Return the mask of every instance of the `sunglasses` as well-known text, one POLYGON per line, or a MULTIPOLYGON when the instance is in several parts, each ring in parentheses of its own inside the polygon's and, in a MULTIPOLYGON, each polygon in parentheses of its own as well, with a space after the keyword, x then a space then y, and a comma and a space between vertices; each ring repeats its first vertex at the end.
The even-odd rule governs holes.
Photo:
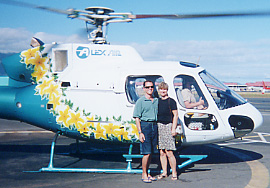
POLYGON ((146 89, 153 88, 155 87, 153 86, 145 86, 146 89))

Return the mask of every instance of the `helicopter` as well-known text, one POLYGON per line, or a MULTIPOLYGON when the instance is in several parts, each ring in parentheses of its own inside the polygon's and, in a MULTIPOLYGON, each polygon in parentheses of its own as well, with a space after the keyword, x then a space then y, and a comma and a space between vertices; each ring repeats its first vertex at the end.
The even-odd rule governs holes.
POLYGON ((139 144, 139 135, 132 115, 136 101, 144 95, 142 85, 145 80, 152 80, 155 86, 154 91, 154 96, 158 98, 157 85, 164 81, 169 85, 169 96, 176 100, 180 122, 182 126, 183 134, 177 138, 182 146, 206 144, 220 142, 242 137, 250 133, 262 125, 263 121, 261 113, 243 98, 214 77, 206 70, 195 63, 180 61, 144 61, 135 49, 129 46, 121 45, 111 45, 107 40, 107 26, 112 23, 131 22, 136 19, 151 19, 155 18, 174 19, 184 19, 218 17, 261 16, 269 16, 270 12, 234 13, 210 14, 199 14, 181 15, 177 14, 165 15, 155 15, 143 14, 137 15, 130 13, 116 13, 113 9, 104 7, 89 7, 84 10, 69 9, 63 10, 14 1, 1 1, 1 3, 39 9, 63 14, 70 18, 85 21, 88 34, 89 44, 72 43, 68 44, 44 44, 39 38, 33 38, 31 42, 31 48, 3 59, 2 63, 8 76, 9 84, 0 87, 0 118, 4 119, 21 121, 56 133, 52 146, 52 150, 59 134, 73 139, 91 142, 98 142, 124 144, 139 144), (189 80, 193 80, 191 90, 197 101, 202 98, 206 104, 203 109, 191 109, 186 107, 183 100, 182 91, 189 80))

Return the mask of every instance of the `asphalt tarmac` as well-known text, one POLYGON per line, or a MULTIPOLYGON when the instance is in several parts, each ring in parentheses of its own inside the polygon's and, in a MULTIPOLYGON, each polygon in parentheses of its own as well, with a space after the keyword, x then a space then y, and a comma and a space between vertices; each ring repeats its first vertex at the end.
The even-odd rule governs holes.
MULTIPOLYGON (((260 110, 264 118, 264 124, 252 134, 248 135, 241 140, 237 139, 231 141, 200 146, 194 146, 182 149, 180 154, 199 154, 208 155, 207 158, 179 172, 178 181, 172 181, 169 177, 150 184, 142 183, 140 174, 113 174, 91 173, 57 173, 37 172, 42 167, 47 167, 49 162, 51 142, 55 134, 30 125, 16 121, 0 120, 0 187, 45 188, 56 187, 75 188, 96 187, 100 188, 104 187, 130 187, 128 188, 139 187, 183 187, 194 188, 200 187, 204 188, 215 187, 223 188, 227 187, 239 188, 248 187, 264 188, 269 187, 270 151, 269 152, 270 134, 270 99, 249 99, 249 101, 260 110)), ((127 164, 122 156, 122 152, 127 153, 129 147, 98 144, 92 145, 88 143, 80 142, 80 149, 87 150, 89 153, 75 154, 75 141, 71 139, 59 136, 56 146, 56 153, 54 161, 54 167, 103 168, 126 168, 127 164)), ((159 170, 160 166, 158 156, 154 156, 150 168, 159 170)), ((140 168, 140 159, 133 161, 132 166, 140 168)))

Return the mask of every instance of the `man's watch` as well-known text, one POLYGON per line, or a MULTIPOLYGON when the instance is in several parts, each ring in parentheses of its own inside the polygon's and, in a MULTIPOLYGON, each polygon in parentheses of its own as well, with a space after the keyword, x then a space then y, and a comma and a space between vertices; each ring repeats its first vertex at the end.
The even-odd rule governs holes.
POLYGON ((139 132, 139 134, 143 132, 139 131, 138 134, 139 132))

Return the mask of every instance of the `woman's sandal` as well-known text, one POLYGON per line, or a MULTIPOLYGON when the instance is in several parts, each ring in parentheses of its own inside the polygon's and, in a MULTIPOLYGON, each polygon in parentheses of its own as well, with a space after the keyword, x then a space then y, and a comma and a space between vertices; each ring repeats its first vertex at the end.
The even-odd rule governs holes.
POLYGON ((167 177, 167 175, 161 174, 160 174, 157 179, 159 180, 163 179, 167 177))
POLYGON ((149 175, 148 178, 149 179, 152 181, 157 181, 157 178, 155 177, 153 177, 149 175))
POLYGON ((151 179, 148 177, 147 179, 143 179, 142 177, 142 181, 145 183, 152 183, 151 179))
POLYGON ((178 178, 179 177, 175 176, 176 177, 172 176, 171 179, 172 180, 174 181, 178 179, 178 178))

